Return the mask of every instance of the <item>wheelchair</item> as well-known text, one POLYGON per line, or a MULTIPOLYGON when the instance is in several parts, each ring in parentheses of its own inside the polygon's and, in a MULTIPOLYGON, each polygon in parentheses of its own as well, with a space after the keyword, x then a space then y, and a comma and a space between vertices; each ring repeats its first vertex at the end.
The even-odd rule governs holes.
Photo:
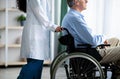
MULTIPOLYGON (((92 48, 91 45, 87 44, 81 44, 83 45, 78 44, 79 48, 75 48, 74 43, 74 39, 67 29, 65 27, 64 29, 67 33, 67 35, 62 36, 59 40, 61 44, 65 45, 66 47, 66 49, 58 54, 54 59, 52 63, 51 62, 50 71, 50 78, 53 79, 105 79, 106 77, 106 73, 107 69, 103 69, 100 63, 99 62, 102 58, 98 53, 96 49, 97 48, 92 48)), ((108 45, 101 45, 98 47, 103 48, 105 46, 110 46, 108 45)), ((108 68, 109 66, 109 64, 105 64, 105 68, 108 68)))

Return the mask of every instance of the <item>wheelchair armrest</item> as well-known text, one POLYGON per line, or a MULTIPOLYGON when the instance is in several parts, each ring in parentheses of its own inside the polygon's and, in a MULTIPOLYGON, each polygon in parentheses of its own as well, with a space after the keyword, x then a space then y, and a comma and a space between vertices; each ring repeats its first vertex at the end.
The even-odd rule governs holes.
POLYGON ((90 48, 93 47, 89 44, 77 44, 78 47, 83 47, 90 48))
POLYGON ((101 49, 107 47, 105 46, 110 46, 110 44, 101 44, 96 47, 99 47, 101 49))
MULTIPOLYGON (((82 47, 91 48, 93 46, 89 44, 77 44, 77 46, 82 47)), ((101 49, 107 47, 105 46, 110 46, 110 44, 101 44, 99 45, 95 48, 100 48, 101 49)))

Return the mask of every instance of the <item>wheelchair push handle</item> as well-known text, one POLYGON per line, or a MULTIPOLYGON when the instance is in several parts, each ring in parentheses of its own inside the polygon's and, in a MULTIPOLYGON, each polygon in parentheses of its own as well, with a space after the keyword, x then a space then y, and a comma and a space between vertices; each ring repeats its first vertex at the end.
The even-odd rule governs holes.
POLYGON ((63 30, 64 32, 64 30, 69 34, 71 35, 67 28, 62 28, 63 30))

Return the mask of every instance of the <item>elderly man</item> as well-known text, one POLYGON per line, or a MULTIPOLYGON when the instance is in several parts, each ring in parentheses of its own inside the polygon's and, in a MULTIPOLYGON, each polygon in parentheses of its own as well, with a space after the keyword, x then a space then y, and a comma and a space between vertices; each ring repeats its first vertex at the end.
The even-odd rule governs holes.
POLYGON ((109 47, 107 47, 103 49, 99 49, 98 51, 99 53, 102 57, 102 58, 101 62, 103 63, 116 62, 120 60, 120 41, 118 39, 114 38, 108 39, 110 40, 104 39, 106 38, 102 35, 99 35, 93 34, 91 29, 89 28, 84 19, 84 17, 81 13, 82 11, 86 9, 88 0, 67 0, 68 5, 70 8, 69 12, 66 14, 62 22, 62 26, 64 26, 64 28, 67 28, 74 38, 75 46, 76 48, 77 46, 77 44, 89 44, 93 46, 94 47, 98 46, 96 45, 105 44, 103 43, 107 44, 111 44, 111 46, 109 47))

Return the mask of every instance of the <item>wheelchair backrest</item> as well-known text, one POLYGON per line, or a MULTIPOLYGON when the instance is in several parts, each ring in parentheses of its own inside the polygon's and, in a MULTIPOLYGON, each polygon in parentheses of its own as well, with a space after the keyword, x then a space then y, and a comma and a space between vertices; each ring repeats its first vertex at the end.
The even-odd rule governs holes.
POLYGON ((74 51, 75 48, 74 43, 74 38, 73 37, 68 30, 69 29, 63 28, 64 29, 62 30, 67 32, 67 34, 62 36, 59 38, 59 42, 63 45, 67 46, 67 50, 72 51, 74 51))

